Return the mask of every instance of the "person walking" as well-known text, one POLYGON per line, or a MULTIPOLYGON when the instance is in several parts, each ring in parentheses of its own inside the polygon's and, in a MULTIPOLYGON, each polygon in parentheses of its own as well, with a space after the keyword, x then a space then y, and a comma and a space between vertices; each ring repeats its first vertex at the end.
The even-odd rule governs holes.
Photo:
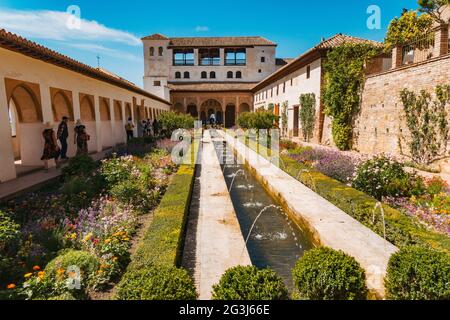
POLYGON ((133 131, 135 127, 131 117, 129 117, 127 122, 125 126, 126 133, 127 137, 127 141, 130 141, 134 136, 134 135, 133 131))
POLYGON ((43 154, 40 160, 44 161, 44 165, 47 172, 49 168, 48 161, 54 158, 56 165, 56 167, 59 168, 59 163, 60 149, 57 143, 56 135, 50 122, 46 122, 43 130, 42 135, 44 139, 44 145, 43 154))
POLYGON ((88 155, 88 141, 90 140, 90 136, 88 135, 86 131, 86 127, 82 124, 81 120, 78 120, 75 127, 74 132, 75 130, 74 143, 76 144, 77 148, 77 153, 76 151, 77 156, 84 155, 88 155))
POLYGON ((146 126, 147 130, 146 128, 147 134, 147 136, 151 136, 151 125, 152 127, 151 122, 151 120, 149 119, 147 119, 147 128, 146 126))
POLYGON ((67 154, 68 147, 67 140, 69 136, 68 125, 69 118, 65 116, 64 115, 61 122, 58 127, 57 135, 57 139, 59 140, 61 147, 61 160, 66 160, 68 159, 67 154))
POLYGON ((156 138, 159 134, 159 124, 156 118, 155 118, 153 122, 153 129, 154 135, 156 138))

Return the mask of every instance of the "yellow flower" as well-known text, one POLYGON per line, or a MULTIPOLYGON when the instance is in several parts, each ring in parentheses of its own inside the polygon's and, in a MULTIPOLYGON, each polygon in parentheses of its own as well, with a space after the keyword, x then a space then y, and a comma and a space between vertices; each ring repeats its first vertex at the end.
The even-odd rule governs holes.
POLYGON ((91 234, 90 232, 89 234, 85 236, 83 240, 84 242, 88 242, 93 236, 92 232, 91 234))
POLYGON ((109 244, 112 240, 111 239, 107 239, 103 242, 106 244, 109 244))
POLYGON ((28 273, 24 275, 25 278, 29 278, 32 277, 33 273, 28 273))
POLYGON ((126 237, 127 238, 122 239, 127 242, 131 240, 130 239, 126 237))
POLYGON ((45 272, 42 271, 38 273, 38 277, 42 280, 45 276, 45 272))
POLYGON ((62 268, 61 268, 57 270, 57 275, 60 276, 63 274, 64 274, 65 270, 62 268))
POLYGON ((75 240, 77 237, 76 233, 72 233, 70 236, 70 239, 75 240))

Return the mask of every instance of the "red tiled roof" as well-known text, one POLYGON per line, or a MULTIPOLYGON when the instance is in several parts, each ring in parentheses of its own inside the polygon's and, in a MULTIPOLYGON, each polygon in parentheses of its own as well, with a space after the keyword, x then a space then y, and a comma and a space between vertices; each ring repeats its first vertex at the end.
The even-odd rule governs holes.
POLYGON ((275 43, 265 38, 258 36, 234 37, 182 37, 168 38, 159 34, 155 34, 150 36, 142 38, 142 40, 170 40, 169 47, 210 47, 251 46, 276 46, 275 43))
POLYGON ((22 54, 26 56, 46 62, 84 75, 123 88, 169 105, 171 105, 171 103, 140 88, 128 81, 117 76, 82 63, 78 61, 34 42, 0 28, 0 48, 2 48, 22 54))

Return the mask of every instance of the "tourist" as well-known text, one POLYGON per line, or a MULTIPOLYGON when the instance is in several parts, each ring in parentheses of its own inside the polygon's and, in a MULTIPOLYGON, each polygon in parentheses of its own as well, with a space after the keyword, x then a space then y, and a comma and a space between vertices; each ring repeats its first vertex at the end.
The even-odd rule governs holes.
POLYGON ((82 155, 88 155, 88 141, 90 140, 90 136, 88 135, 86 131, 86 127, 82 124, 81 120, 78 120, 75 127, 74 131, 75 131, 74 143, 76 144, 77 148, 77 153, 76 151, 77 156, 82 155))
POLYGON ((141 135, 144 137, 146 137, 147 133, 147 122, 146 120, 142 120, 141 123, 141 135))
POLYGON ((41 158, 44 162, 45 169, 48 171, 49 167, 48 160, 54 159, 56 164, 57 168, 59 168, 59 161, 58 161, 60 154, 60 149, 57 143, 56 135, 50 122, 46 122, 44 129, 42 133, 45 143, 44 142, 44 147, 43 154, 41 158))
POLYGON ((213 126, 215 125, 216 121, 215 114, 211 114, 210 119, 210 125, 213 126))
POLYGON ((57 134, 57 138, 60 142, 61 146, 61 158, 62 160, 66 160, 68 159, 67 155, 67 151, 68 147, 67 141, 69 134, 68 128, 68 124, 69 118, 65 116, 62 119, 61 123, 59 124, 57 134))
POLYGON ((151 120, 149 119, 147 119, 147 136, 151 136, 151 130, 152 132, 151 128, 152 124, 151 126, 151 120))
POLYGON ((155 118, 153 122, 153 130, 155 137, 159 135, 159 123, 156 118, 155 118))
POLYGON ((134 137, 134 133, 133 131, 135 127, 131 117, 129 117, 127 122, 125 126, 126 133, 127 137, 127 141, 129 141, 134 137))

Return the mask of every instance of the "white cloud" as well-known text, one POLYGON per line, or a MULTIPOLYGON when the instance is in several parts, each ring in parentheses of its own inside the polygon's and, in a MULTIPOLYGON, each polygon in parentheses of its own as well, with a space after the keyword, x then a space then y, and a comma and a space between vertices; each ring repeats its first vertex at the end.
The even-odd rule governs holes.
POLYGON ((102 45, 97 44, 85 43, 66 43, 67 46, 85 51, 87 51, 101 55, 105 55, 117 58, 129 60, 129 61, 142 62, 142 58, 139 57, 130 53, 106 47, 102 45))
POLYGON ((6 9, 0 10, 0 27, 12 32, 17 33, 25 37, 51 40, 66 41, 100 41, 117 42, 137 46, 141 44, 140 39, 134 35, 128 32, 107 27, 95 21, 82 19, 82 17, 78 28, 70 28, 70 22, 74 17, 68 13, 59 11, 26 11, 6 9))
POLYGON ((207 26, 197 26, 195 29, 196 32, 207 32, 209 31, 209 27, 207 26))

